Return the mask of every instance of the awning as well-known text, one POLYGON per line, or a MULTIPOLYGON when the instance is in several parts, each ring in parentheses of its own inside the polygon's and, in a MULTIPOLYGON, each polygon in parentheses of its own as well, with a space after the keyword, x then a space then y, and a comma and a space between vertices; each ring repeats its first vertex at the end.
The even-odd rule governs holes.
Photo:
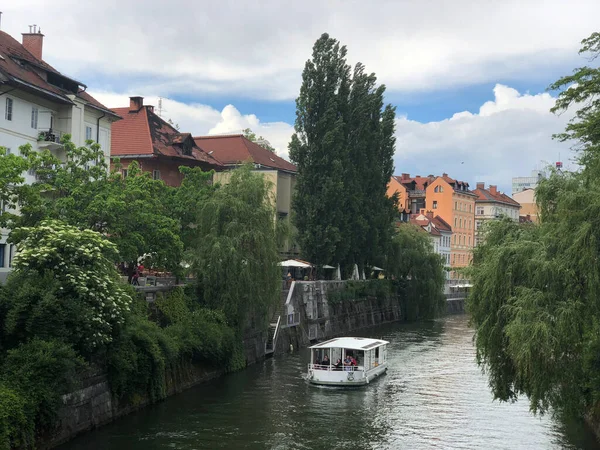
POLYGON ((310 264, 291 259, 291 260, 282 261, 277 265, 284 267, 289 267, 306 268, 310 268, 311 266, 310 264))
POLYGON ((385 270, 376 266, 373 266, 371 269, 374 271, 383 271, 385 270))

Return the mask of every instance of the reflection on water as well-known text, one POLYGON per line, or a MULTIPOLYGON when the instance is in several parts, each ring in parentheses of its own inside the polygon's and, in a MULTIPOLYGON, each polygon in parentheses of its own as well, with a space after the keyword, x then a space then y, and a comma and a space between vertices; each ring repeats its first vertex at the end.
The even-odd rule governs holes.
POLYGON ((579 424, 562 425, 547 417, 534 417, 529 413, 526 398, 514 404, 493 403, 486 379, 474 362, 473 335, 464 316, 455 316, 428 323, 388 325, 365 330, 354 335, 383 338, 391 342, 388 348, 389 367, 388 374, 362 388, 344 389, 311 386, 302 379, 310 358, 307 350, 271 359, 242 371, 199 386, 68 443, 62 449, 230 449, 506 449, 588 449, 599 448, 590 432, 579 424))

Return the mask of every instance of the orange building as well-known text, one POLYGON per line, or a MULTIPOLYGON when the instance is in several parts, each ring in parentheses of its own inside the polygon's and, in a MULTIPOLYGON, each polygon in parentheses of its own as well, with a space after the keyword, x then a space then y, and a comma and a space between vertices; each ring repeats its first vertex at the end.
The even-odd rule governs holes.
POLYGON ((418 214, 424 212, 425 206, 426 188, 435 178, 432 174, 426 177, 422 177, 418 175, 410 178, 410 174, 404 173, 400 176, 392 176, 388 185, 387 192, 387 196, 390 197, 396 193, 398 194, 398 207, 400 211, 405 211, 411 214, 418 214))
MULTIPOLYGON (((453 233, 451 247, 450 265, 454 268, 467 267, 472 259, 472 250, 475 245, 475 203, 476 195, 470 191, 468 183, 450 178, 445 172, 441 177, 437 177, 426 186, 426 210, 431 211, 451 225, 453 233)), ((450 278, 458 278, 462 275, 454 273, 450 278)))

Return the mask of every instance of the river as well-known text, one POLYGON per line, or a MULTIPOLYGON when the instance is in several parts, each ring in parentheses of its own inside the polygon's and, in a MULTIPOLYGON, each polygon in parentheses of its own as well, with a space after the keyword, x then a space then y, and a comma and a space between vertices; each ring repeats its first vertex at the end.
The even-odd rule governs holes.
POLYGON ((237 449, 557 449, 600 449, 589 430, 580 423, 563 424, 547 416, 532 416, 526 398, 511 404, 494 402, 485 377, 475 363, 472 341, 473 331, 467 327, 467 316, 450 316, 433 322, 413 324, 394 324, 363 330, 353 335, 383 338, 391 342, 388 352, 389 372, 364 388, 350 389, 321 388, 308 385, 302 378, 310 355, 306 349, 264 361, 240 372, 206 383, 84 435, 62 446, 60 450, 237 449))

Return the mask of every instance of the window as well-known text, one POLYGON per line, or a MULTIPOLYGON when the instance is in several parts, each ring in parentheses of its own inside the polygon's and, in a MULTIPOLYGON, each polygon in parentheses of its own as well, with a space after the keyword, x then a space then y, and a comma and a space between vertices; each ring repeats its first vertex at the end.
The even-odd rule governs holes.
POLYGON ((454 222, 454 226, 456 229, 457 226, 457 222, 458 224, 457 219, 458 218, 455 218, 454 222))
POLYGON ((454 235, 453 238, 453 243, 455 246, 456 242, 456 235, 454 235))
POLYGON ((86 126, 85 129, 85 137, 86 141, 91 140, 92 140, 92 127, 88 126, 86 126))
POLYGON ((5 152, 6 156, 10 155, 11 153, 11 148, 5 148, 5 152))
POLYGON ((160 170, 154 170, 153 173, 153 179, 155 180, 159 180, 161 179, 160 174, 160 170))
POLYGON ((9 251, 9 258, 8 267, 12 267, 12 262, 14 255, 15 249, 15 245, 8 245, 9 251))
POLYGON ((462 228, 463 226, 462 219, 463 218, 459 219, 459 228, 462 228))
POLYGON ((121 173, 123 178, 126 178, 128 175, 128 169, 121 169, 121 173))
POLYGON ((458 208, 456 200, 455 202, 454 209, 457 210, 458 208))
POLYGON ((438 202, 437 201, 433 201, 433 209, 437 209, 438 205, 438 202))
POLYGON ((468 241, 468 245, 471 246, 471 238, 469 235, 468 241))
POLYGON ((472 229, 472 222, 470 218, 469 220, 469 224, 468 229, 472 229))
POLYGON ((4 268, 5 266, 5 256, 7 244, 0 244, 0 268, 4 268))
POLYGON ((473 205, 469 204, 469 213, 473 212, 472 211, 472 206, 473 205))
POLYGON ((36 129, 37 129, 38 125, 38 108, 36 107, 32 107, 31 118, 31 128, 36 129))
POLYGON ((476 215, 484 215, 484 207, 477 207, 476 210, 476 215))
POLYGON ((434 192, 437 193, 442 193, 443 191, 443 187, 441 186, 437 186, 434 188, 434 192))
POLYGON ((11 98, 6 98, 5 117, 6 121, 12 121, 13 109, 13 99, 11 98))

